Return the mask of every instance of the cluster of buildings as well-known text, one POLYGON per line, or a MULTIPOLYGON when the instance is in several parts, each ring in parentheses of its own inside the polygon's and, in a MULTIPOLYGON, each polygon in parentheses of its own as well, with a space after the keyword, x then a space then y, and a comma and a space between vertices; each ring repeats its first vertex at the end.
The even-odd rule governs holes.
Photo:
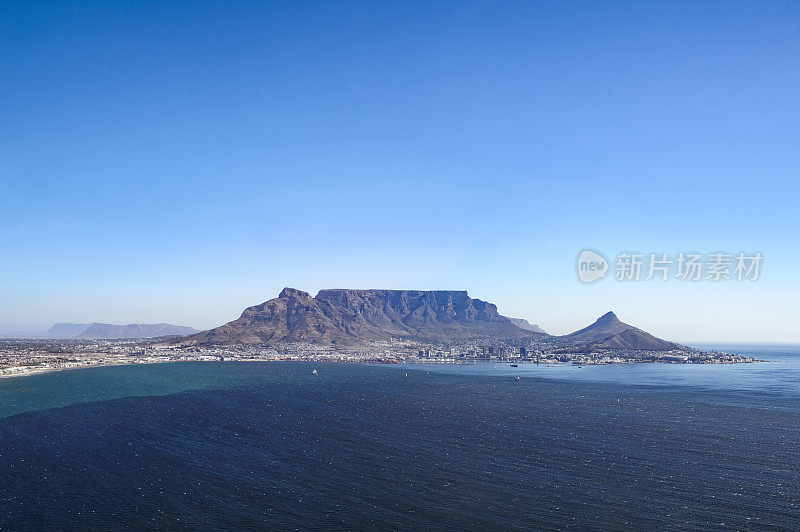
POLYGON ((407 357, 407 361, 420 362, 463 363, 494 362, 552 364, 578 364, 582 365, 628 363, 743 363, 756 362, 754 358, 736 354, 705 351, 688 348, 681 348, 667 351, 620 349, 608 349, 589 351, 557 345, 553 346, 541 345, 517 346, 501 345, 468 345, 448 346, 444 348, 430 347, 420 348, 414 355, 407 357))
POLYGON ((669 351, 625 350, 608 349, 593 351, 584 349, 579 346, 544 340, 521 344, 517 341, 483 341, 475 340, 451 343, 433 344, 404 340, 383 341, 357 347, 327 346, 309 343, 287 343, 276 346, 250 345, 198 347, 183 347, 163 342, 135 340, 10 340, 0 340, 0 377, 88 366, 189 361, 316 361, 374 363, 442 363, 465 364, 488 362, 591 365, 596 364, 629 363, 737 363, 756 362, 753 358, 735 354, 686 348, 680 348, 669 351))

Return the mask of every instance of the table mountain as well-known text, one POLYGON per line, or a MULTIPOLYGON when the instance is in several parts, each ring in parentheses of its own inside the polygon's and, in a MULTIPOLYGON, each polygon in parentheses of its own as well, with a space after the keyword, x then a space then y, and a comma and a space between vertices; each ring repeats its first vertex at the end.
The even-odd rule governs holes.
POLYGON ((240 318, 217 328, 182 339, 179 343, 187 345, 252 344, 271 344, 290 341, 303 341, 327 344, 354 345, 395 338, 428 341, 441 341, 486 338, 526 338, 534 334, 516 326, 507 318, 500 315, 493 304, 469 297, 466 291, 366 290, 336 289, 321 290, 316 297, 295 288, 285 288, 277 298, 245 309, 240 318))

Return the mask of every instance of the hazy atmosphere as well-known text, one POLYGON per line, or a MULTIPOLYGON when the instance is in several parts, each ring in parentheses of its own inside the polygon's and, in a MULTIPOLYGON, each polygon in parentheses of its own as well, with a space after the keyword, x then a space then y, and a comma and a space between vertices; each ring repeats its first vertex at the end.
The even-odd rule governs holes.
POLYGON ((800 4, 793 2, 677 3, 487 2, 462 3, 244 3, 228 11, 223 3, 71 3, 4 2, 0 7, 0 101, 14 104, 0 106, 0 335, 42 330, 56 322, 171 323, 206 329, 237 318, 245 307, 276 297, 285 285, 314 293, 323 288, 453 289, 497 304, 500 314, 528 319, 554 334, 570 333, 611 309, 624 321, 673 341, 800 342, 798 300, 800 157, 800 4), (763 261, 758 281, 605 280, 586 285, 576 277, 576 257, 590 247, 613 262, 618 253, 762 253, 763 261))
POLYGON ((800 530, 800 278, 800 1, 656 0, 215 1, 10 0, 0 6, 0 530, 534 530, 800 530))

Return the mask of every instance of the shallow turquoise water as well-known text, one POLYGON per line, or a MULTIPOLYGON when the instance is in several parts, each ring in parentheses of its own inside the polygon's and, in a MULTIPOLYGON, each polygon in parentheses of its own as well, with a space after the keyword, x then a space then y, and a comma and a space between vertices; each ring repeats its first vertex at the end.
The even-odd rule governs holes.
MULTIPOLYGON (((625 364, 589 366, 520 364, 516 369, 507 364, 480 363, 471 365, 422 364, 384 367, 398 371, 424 371, 512 378, 516 377, 555 380, 657 386, 677 386, 732 393, 728 400, 759 394, 767 394, 774 397, 777 405, 794 405, 794 400, 781 403, 782 399, 800 398, 800 346, 733 345, 714 346, 716 348, 751 355, 771 362, 750 364, 702 365, 666 364, 625 364)), ((128 397, 166 395, 194 390, 224 389, 258 384, 263 378, 263 373, 247 371, 255 365, 272 363, 250 362, 225 362, 221 363, 175 363, 90 368, 0 379, 0 418, 28 411, 65 406, 72 404, 128 397), (217 371, 219 364, 231 366, 224 371, 217 371)), ((315 365, 308 362, 309 372, 315 365)))

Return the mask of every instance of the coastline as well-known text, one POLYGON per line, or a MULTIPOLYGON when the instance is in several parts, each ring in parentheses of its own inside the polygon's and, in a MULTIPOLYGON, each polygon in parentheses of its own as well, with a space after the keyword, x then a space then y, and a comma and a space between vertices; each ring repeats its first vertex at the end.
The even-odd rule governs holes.
MULTIPOLYGON (((507 362, 475 362, 427 360, 419 361, 393 362, 369 360, 340 360, 324 358, 318 359, 286 358, 232 358, 223 360, 203 358, 189 359, 166 359, 133 361, 129 360, 116 362, 111 361, 91 362, 63 367, 38 367, 32 366, 28 369, 9 373, 0 373, 0 379, 25 377, 56 372, 106 367, 166 364, 180 362, 308 362, 358 363, 393 366, 398 365, 406 365, 410 366, 427 365, 435 366, 446 365, 472 365, 486 363, 511 364, 507 362)), ((514 362, 519 365, 528 366, 563 368, 569 367, 580 368, 585 366, 658 365, 672 366, 739 365, 746 365, 758 363, 769 363, 775 361, 755 359, 751 361, 741 362, 720 361, 697 363, 683 363, 648 361, 626 361, 603 363, 585 363, 581 364, 567 363, 554 363, 514 362)))
POLYGON ((146 364, 153 364, 175 362, 173 361, 163 361, 133 362, 127 361, 117 363, 109 362, 86 364, 64 367, 48 367, 44 368, 38 367, 31 368, 30 370, 10 373, 0 373, 0 379, 7 378, 24 377, 42 374, 65 371, 85 369, 96 367, 127 366, 146 364))

